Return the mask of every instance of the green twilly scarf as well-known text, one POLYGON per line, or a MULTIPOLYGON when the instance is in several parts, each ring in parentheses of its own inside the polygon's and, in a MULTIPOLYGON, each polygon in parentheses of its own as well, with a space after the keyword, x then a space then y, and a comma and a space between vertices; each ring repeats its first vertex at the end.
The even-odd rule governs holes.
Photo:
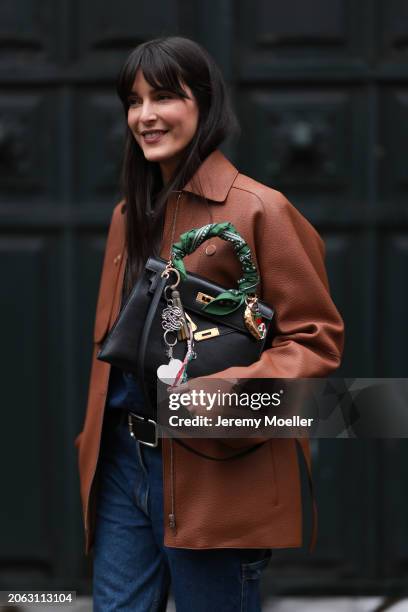
POLYGON ((186 232, 180 236, 180 241, 172 245, 172 264, 179 272, 182 280, 186 279, 187 275, 183 260, 185 256, 192 253, 205 241, 210 238, 217 237, 232 243, 235 252, 242 266, 243 276, 238 282, 238 289, 230 289, 222 293, 203 307, 206 312, 217 315, 226 315, 238 309, 244 303, 246 295, 254 293, 259 282, 258 272, 252 261, 250 248, 230 222, 211 224, 186 232))

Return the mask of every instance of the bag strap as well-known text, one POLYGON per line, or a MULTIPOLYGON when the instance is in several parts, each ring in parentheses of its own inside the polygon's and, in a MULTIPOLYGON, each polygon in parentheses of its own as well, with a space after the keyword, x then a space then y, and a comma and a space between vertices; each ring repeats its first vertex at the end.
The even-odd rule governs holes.
POLYGON ((149 390, 147 383, 147 377, 145 374, 145 355, 151 328, 163 291, 167 283, 167 278, 158 273, 156 278, 158 278, 154 294, 146 317, 144 326, 139 346, 138 357, 138 372, 140 372, 140 376, 142 383, 145 401, 148 403, 148 407, 151 411, 152 414, 155 414, 155 410, 151 403, 149 390))
POLYGON ((191 452, 203 458, 216 461, 224 461, 236 459, 243 456, 248 454, 256 450, 261 446, 267 442, 265 441, 261 442, 254 445, 235 454, 224 457, 215 457, 202 452, 195 449, 190 446, 184 442, 183 442, 178 438, 171 438, 176 442, 191 452))

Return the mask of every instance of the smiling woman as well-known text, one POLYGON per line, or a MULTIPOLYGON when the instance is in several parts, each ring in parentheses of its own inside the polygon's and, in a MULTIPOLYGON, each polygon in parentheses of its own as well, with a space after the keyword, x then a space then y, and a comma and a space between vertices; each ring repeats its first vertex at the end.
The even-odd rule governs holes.
POLYGON ((128 125, 137 142, 141 148, 146 160, 159 163, 162 175, 163 183, 168 183, 181 160, 183 151, 192 139, 197 129, 199 114, 198 106, 190 88, 184 84, 180 84, 185 93, 182 97, 175 93, 165 92, 150 87, 144 76, 142 69, 138 69, 131 94, 128 98, 129 107, 128 112, 128 125))
MULTIPOLYGON (((331 299, 324 262, 324 243, 314 228, 279 191, 242 174, 218 149, 227 137, 237 133, 237 121, 231 108, 224 79, 212 57, 196 42, 180 37, 154 39, 137 47, 128 57, 118 77, 117 90, 123 105, 126 124, 126 138, 122 177, 123 198, 114 209, 107 242, 96 313, 93 358, 84 430, 77 438, 87 554, 93 549, 94 612, 125 610, 165 610, 171 581, 177 611, 260 612, 260 572, 267 566, 274 548, 302 547, 303 512, 296 439, 265 438, 248 450, 260 438, 193 439, 188 447, 158 436, 156 415, 151 413, 141 390, 142 371, 123 372, 96 358, 103 340, 120 313, 121 306, 140 277, 148 257, 154 254, 168 260, 175 237, 208 224, 232 223, 250 249, 261 280, 259 297, 275 310, 275 335, 258 360, 245 367, 234 366, 213 374, 229 393, 231 379, 325 377, 339 366, 343 345, 343 322, 331 299)), ((231 245, 215 237, 210 245, 199 241, 185 259, 186 269, 224 287, 234 287, 243 272, 231 245)), ((298 441, 311 477, 310 450, 306 440, 298 441)), ((148 315, 138 309, 135 323, 148 329, 148 315)), ((225 363, 213 342, 211 363, 225 363)), ((146 290, 162 296, 152 280, 146 290)), ((200 340, 211 343, 216 336, 207 336, 200 340)), ((314 520, 312 535, 312 548, 316 533, 314 520)))
MULTIPOLYGON (((135 49, 126 60, 118 77, 117 91, 122 103, 128 127, 126 135, 125 154, 122 172, 122 189, 127 208, 126 223, 126 238, 129 257, 124 284, 126 294, 131 290, 149 255, 159 254, 166 208, 170 195, 182 189, 191 180, 196 181, 197 170, 210 153, 216 150, 226 138, 239 134, 239 124, 233 111, 222 74, 212 57, 199 45, 190 39, 179 37, 170 37, 146 42, 135 49), (159 130, 164 136, 148 136, 148 132, 159 130)), ((201 191, 200 185, 194 184, 196 190, 201 191)))

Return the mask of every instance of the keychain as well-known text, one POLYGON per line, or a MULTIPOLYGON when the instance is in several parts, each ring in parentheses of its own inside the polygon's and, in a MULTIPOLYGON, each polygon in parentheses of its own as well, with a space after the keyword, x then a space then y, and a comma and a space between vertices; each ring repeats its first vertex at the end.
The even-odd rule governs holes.
POLYGON ((177 280, 175 284, 166 286, 164 293, 167 305, 162 312, 162 327, 164 331, 163 338, 166 348, 165 352, 170 361, 166 364, 160 365, 157 370, 157 377, 163 382, 171 386, 175 386, 186 381, 186 369, 189 361, 195 357, 193 346, 193 335, 190 324, 186 317, 182 304, 179 292, 175 289, 180 281, 180 277, 177 271, 168 266, 162 274, 168 277, 170 272, 173 271, 177 273, 177 280), (178 340, 187 340, 187 351, 184 360, 173 358, 173 349, 176 345, 178 340), (174 343, 169 338, 169 334, 175 334, 174 343), (171 298, 168 297, 169 290, 171 290, 171 298))
POLYGON ((184 363, 181 360, 173 358, 173 349, 177 343, 177 332, 182 328, 183 322, 182 312, 180 307, 174 305, 173 299, 168 297, 168 290, 173 287, 167 286, 165 290, 165 297, 168 305, 162 310, 162 327, 164 331, 163 340, 166 347, 165 352, 170 362, 160 365, 157 370, 157 375, 160 381, 172 385, 184 363), (174 342, 171 341, 171 334, 174 334, 174 342))

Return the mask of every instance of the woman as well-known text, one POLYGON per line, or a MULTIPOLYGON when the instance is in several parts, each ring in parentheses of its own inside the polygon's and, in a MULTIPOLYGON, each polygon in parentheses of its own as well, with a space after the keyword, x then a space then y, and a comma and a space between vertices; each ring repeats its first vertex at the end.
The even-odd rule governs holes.
MULTIPOLYGON (((262 280, 258 295, 275 309, 275 333, 272 345, 257 362, 248 367, 229 368, 216 374, 219 378, 278 377, 324 377, 337 368, 341 360, 344 325, 330 297, 324 262, 324 244, 315 230, 281 193, 241 174, 217 147, 238 127, 229 102, 223 77, 211 57, 198 45, 187 38, 173 37, 151 40, 134 49, 123 67, 117 84, 128 125, 123 171, 124 200, 115 207, 107 241, 95 322, 93 360, 85 425, 77 440, 87 552, 94 551, 94 610, 165 610, 170 582, 177 610, 259 610, 259 577, 269 560, 273 548, 302 546, 302 513, 296 440, 274 438, 235 461, 210 461, 164 438, 155 448, 131 437, 127 420, 129 410, 143 415, 143 397, 135 379, 95 359, 100 345, 118 315, 123 297, 127 296, 151 253, 169 259, 170 246, 181 233, 209 222, 231 221, 249 245, 262 280)), ((213 239, 185 259, 186 268, 226 287, 234 287, 241 271, 230 244, 213 239)), ((221 458, 231 454, 231 449, 246 445, 245 440, 194 439, 195 450, 221 458)), ((299 441, 310 471, 310 455, 306 440, 299 441)))

